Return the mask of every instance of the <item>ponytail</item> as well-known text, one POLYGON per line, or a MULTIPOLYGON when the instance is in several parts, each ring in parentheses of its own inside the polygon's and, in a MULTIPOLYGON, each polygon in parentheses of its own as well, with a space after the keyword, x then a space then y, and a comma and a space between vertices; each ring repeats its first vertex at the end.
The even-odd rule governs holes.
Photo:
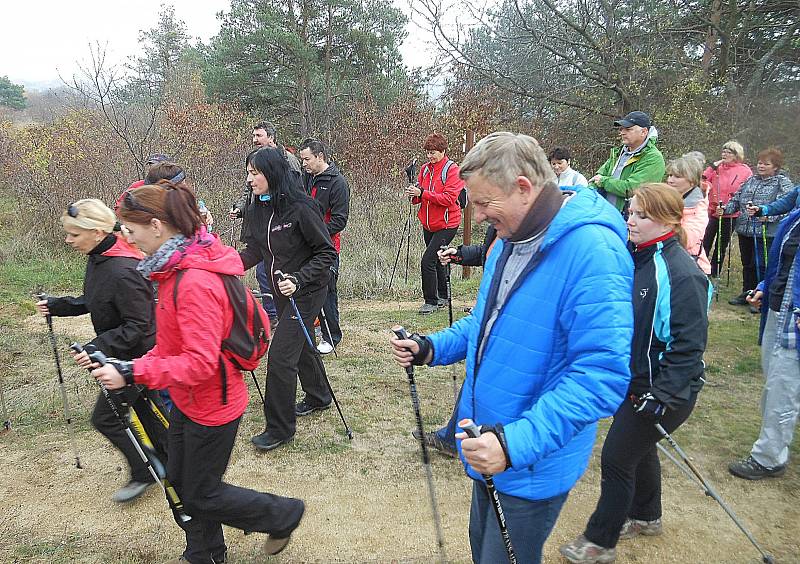
POLYGON ((175 230, 188 237, 193 236, 199 229, 203 223, 193 191, 183 184, 176 185, 166 180, 161 180, 156 184, 139 187, 127 193, 123 199, 119 212, 123 222, 146 224, 155 218, 172 226, 175 230))

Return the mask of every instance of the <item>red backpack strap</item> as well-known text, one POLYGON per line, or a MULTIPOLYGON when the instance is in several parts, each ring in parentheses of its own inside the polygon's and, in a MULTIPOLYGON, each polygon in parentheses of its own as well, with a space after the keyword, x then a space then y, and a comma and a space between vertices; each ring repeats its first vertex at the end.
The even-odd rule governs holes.
POLYGON ((173 305, 177 310, 177 306, 178 286, 180 281, 185 273, 185 270, 181 269, 176 272, 176 278, 175 283, 173 287, 173 305))

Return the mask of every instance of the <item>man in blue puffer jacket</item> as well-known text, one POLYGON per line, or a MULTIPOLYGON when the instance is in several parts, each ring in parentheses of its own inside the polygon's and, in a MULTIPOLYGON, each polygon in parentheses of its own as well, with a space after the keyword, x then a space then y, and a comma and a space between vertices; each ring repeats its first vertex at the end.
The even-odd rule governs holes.
POLYGON ((474 480, 469 531, 474 563, 504 562, 506 553, 481 474, 492 474, 501 499, 511 539, 520 562, 540 563, 542 547, 556 520, 569 491, 587 468, 599 419, 613 415, 627 391, 633 319, 631 299, 632 261, 626 248, 627 230, 618 212, 594 191, 560 192, 543 150, 532 137, 499 131, 483 139, 468 153, 461 168, 478 221, 486 220, 496 228, 499 239, 486 264, 477 302, 472 314, 443 330, 429 336, 412 335, 412 340, 393 340, 393 354, 400 365, 447 365, 466 359, 467 375, 458 409, 459 416, 483 425, 484 434, 473 440, 457 434, 467 474, 474 480))

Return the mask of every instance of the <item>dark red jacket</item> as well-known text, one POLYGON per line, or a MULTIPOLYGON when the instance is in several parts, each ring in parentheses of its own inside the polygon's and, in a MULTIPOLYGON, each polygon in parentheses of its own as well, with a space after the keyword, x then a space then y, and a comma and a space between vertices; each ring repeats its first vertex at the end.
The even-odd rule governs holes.
POLYGON ((148 353, 134 362, 134 381, 155 389, 167 388, 174 403, 191 421, 208 426, 223 425, 241 416, 248 403, 247 388, 241 373, 221 355, 221 341, 229 335, 233 319, 233 313, 221 278, 217 273, 241 275, 245 272, 239 255, 233 248, 224 245, 214 233, 212 245, 191 248, 174 268, 153 274, 150 279, 158 283, 159 300, 156 309, 156 346, 148 353), (227 371, 227 404, 222 404, 222 379, 220 362, 225 362, 227 371), (172 300, 177 269, 185 270, 178 287, 177 300, 172 300))
POLYGON ((448 170, 445 183, 443 185, 441 175, 448 158, 446 156, 434 165, 429 162, 422 166, 418 178, 418 183, 422 191, 421 197, 412 198, 412 204, 420 204, 418 217, 424 229, 433 232, 448 228, 458 227, 461 220, 461 209, 458 202, 458 197, 465 184, 460 178, 458 165, 453 163, 448 170))

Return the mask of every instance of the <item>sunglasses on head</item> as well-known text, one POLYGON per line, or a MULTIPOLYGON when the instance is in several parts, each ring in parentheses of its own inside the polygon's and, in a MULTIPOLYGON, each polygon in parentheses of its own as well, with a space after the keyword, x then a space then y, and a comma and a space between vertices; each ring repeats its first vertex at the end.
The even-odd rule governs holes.
POLYGON ((69 217, 73 218, 77 218, 79 214, 79 209, 74 204, 70 203, 67 207, 67 213, 69 217))
POLYGON ((153 210, 137 202, 134 197, 130 191, 125 193, 123 202, 125 206, 128 210, 135 211, 141 211, 155 216, 159 215, 153 210))

